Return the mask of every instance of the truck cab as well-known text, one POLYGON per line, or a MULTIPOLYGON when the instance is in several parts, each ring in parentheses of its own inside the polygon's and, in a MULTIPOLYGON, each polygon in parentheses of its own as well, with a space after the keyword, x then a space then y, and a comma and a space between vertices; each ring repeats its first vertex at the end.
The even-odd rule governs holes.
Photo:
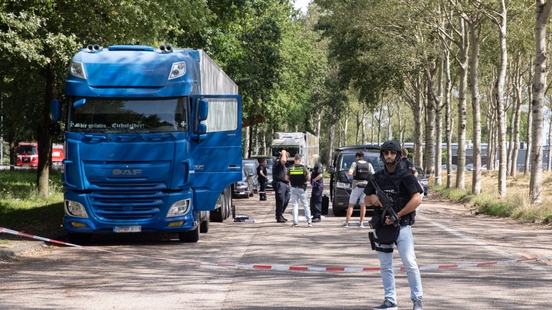
MULTIPOLYGON (((65 214, 63 224, 72 242, 87 241, 93 233, 174 232, 182 242, 198 242, 200 232, 207 233, 210 221, 221 222, 231 215, 232 184, 241 179, 241 142, 241 97, 237 93, 237 86, 202 50, 188 49, 174 49, 169 46, 152 47, 127 45, 104 48, 96 45, 90 45, 74 56, 66 80, 66 107, 64 140, 66 148, 62 178, 65 189, 65 214)), ((51 107, 53 119, 60 120, 61 103, 53 101, 51 107)))

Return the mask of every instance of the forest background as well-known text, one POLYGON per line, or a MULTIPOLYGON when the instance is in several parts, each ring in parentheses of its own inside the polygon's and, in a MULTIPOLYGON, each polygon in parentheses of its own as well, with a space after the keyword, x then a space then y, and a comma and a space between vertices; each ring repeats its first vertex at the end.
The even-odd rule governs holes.
POLYGON ((63 85, 72 56, 81 48, 91 43, 106 46, 118 44, 135 44, 157 46, 163 44, 204 49, 238 85, 244 100, 244 122, 252 124, 244 129, 244 156, 269 153, 268 147, 276 131, 310 131, 320 137, 322 159, 329 164, 333 150, 338 146, 369 143, 378 144, 388 139, 414 143, 413 161, 429 175, 434 185, 464 190, 466 186, 465 149, 469 140, 473 145, 474 172, 469 183, 472 194, 477 195, 482 191, 480 167, 486 164, 488 170, 496 171, 496 191, 499 197, 506 197, 508 177, 516 177, 516 153, 523 141, 529 153, 523 174, 528 177, 528 200, 535 205, 543 201, 543 157, 552 158, 547 143, 552 137, 547 61, 548 23, 552 1, 504 0, 423 0, 414 2, 403 0, 313 0, 306 11, 295 10, 291 0, 140 0, 128 1, 92 0, 86 6, 77 0, 5 0, 0 3, 0 70, 1 138, 4 163, 14 163, 14 149, 19 141, 39 141, 41 163, 37 170, 37 190, 43 197, 48 197, 49 155, 53 138, 49 134, 49 102, 55 98, 63 99, 63 85), (441 163, 451 163, 451 143, 458 143, 458 171, 441 172, 441 163), (497 158, 481 163, 481 143, 488 143, 487 158, 497 158), (437 145, 429 149, 423 145, 437 145))

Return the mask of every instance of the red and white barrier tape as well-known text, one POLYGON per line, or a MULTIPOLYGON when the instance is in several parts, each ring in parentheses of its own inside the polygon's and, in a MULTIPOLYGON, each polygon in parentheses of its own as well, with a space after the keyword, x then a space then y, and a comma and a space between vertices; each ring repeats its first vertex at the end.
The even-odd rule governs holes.
MULTIPOLYGON (((6 233, 43 241, 63 245, 81 248, 83 249, 131 257, 138 258, 142 258, 195 265, 223 267, 238 269, 273 270, 280 271, 303 271, 326 272, 369 272, 380 271, 381 267, 326 267, 304 266, 272 265, 250 264, 242 264, 220 263, 204 262, 189 260, 175 259, 133 254, 124 253, 82 246, 70 243, 32 235, 0 227, 0 233, 6 233)), ((539 261, 552 259, 552 256, 540 256, 542 257, 515 259, 510 260, 482 262, 478 263, 453 264, 443 265, 436 265, 420 266, 418 270, 454 269, 457 268, 480 267, 487 267, 493 265, 502 265, 516 263, 539 261)), ((392 267, 396 271, 405 271, 405 267, 392 267)))

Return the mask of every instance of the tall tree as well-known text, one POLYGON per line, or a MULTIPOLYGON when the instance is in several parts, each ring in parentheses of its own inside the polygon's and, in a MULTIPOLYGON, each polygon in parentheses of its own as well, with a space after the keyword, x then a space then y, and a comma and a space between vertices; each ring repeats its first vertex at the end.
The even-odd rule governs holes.
POLYGON ((543 148, 542 144, 544 116, 543 112, 547 69, 546 33, 547 25, 552 7, 552 0, 536 0, 536 19, 534 31, 535 31, 535 70, 533 86, 533 100, 532 109, 533 119, 532 138, 533 144, 531 152, 532 156, 531 165, 530 192, 530 196, 532 203, 542 203, 542 162, 543 148))

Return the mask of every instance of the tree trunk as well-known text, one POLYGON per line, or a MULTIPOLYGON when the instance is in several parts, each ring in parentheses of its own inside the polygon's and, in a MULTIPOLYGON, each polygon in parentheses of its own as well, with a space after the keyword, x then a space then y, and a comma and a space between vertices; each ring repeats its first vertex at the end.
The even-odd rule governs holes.
POLYGON ((47 198, 49 194, 49 170, 51 165, 52 145, 52 139, 49 133, 49 128, 51 123, 50 114, 50 103, 55 97, 55 90, 54 75, 51 68, 51 64, 46 67, 45 73, 46 79, 46 85, 43 112, 42 114, 43 118, 42 124, 37 132, 38 152, 39 160, 37 170, 37 189, 40 196, 47 198))
POLYGON ((498 194, 502 197, 506 197, 506 173, 507 165, 506 142, 506 121, 504 103, 504 84, 507 67, 507 60, 506 25, 507 15, 504 0, 501 0, 501 9, 499 30, 500 44, 500 65, 496 85, 496 93, 497 119, 498 131, 497 140, 499 148, 498 194))
POLYGON ((421 73, 419 73, 415 78, 415 83, 414 88, 415 94, 414 109, 414 124, 415 122, 414 131, 414 157, 413 155, 414 164, 419 167, 423 167, 422 156, 423 134, 422 136, 424 121, 424 110, 423 97, 422 93, 424 90, 421 73))
POLYGON ((552 0, 547 0, 545 4, 543 0, 536 0, 536 13, 535 36, 536 47, 535 68, 534 81, 532 89, 533 93, 533 105, 532 109, 533 117, 532 140, 533 141, 531 167, 530 190, 530 195, 532 203, 539 204, 542 202, 542 162, 543 148, 542 143, 544 119, 544 96, 546 83, 547 65, 546 42, 546 28, 552 6, 552 0))
POLYGON ((458 150, 456 184, 457 189, 465 189, 465 181, 466 149, 466 137, 467 115, 467 107, 466 100, 468 77, 468 69, 469 55, 468 57, 469 43, 468 32, 465 26, 465 21, 460 17, 461 36, 460 52, 459 74, 460 78, 458 98, 458 150))
POLYGON ((426 68, 427 86, 427 93, 426 116, 427 114, 425 133, 425 155, 423 168, 426 175, 433 177, 435 173, 434 165, 435 161, 435 140, 436 101, 434 89, 434 80, 438 67, 435 63, 430 64, 433 68, 426 68))
POLYGON ((472 125, 473 153, 472 160, 473 158, 472 184, 472 194, 477 195, 481 193, 481 115, 481 111, 479 97, 478 71, 480 44, 481 44, 479 36, 479 21, 473 21, 470 23, 471 33, 471 43, 470 74, 470 78, 472 101, 472 116, 473 120, 472 125))

